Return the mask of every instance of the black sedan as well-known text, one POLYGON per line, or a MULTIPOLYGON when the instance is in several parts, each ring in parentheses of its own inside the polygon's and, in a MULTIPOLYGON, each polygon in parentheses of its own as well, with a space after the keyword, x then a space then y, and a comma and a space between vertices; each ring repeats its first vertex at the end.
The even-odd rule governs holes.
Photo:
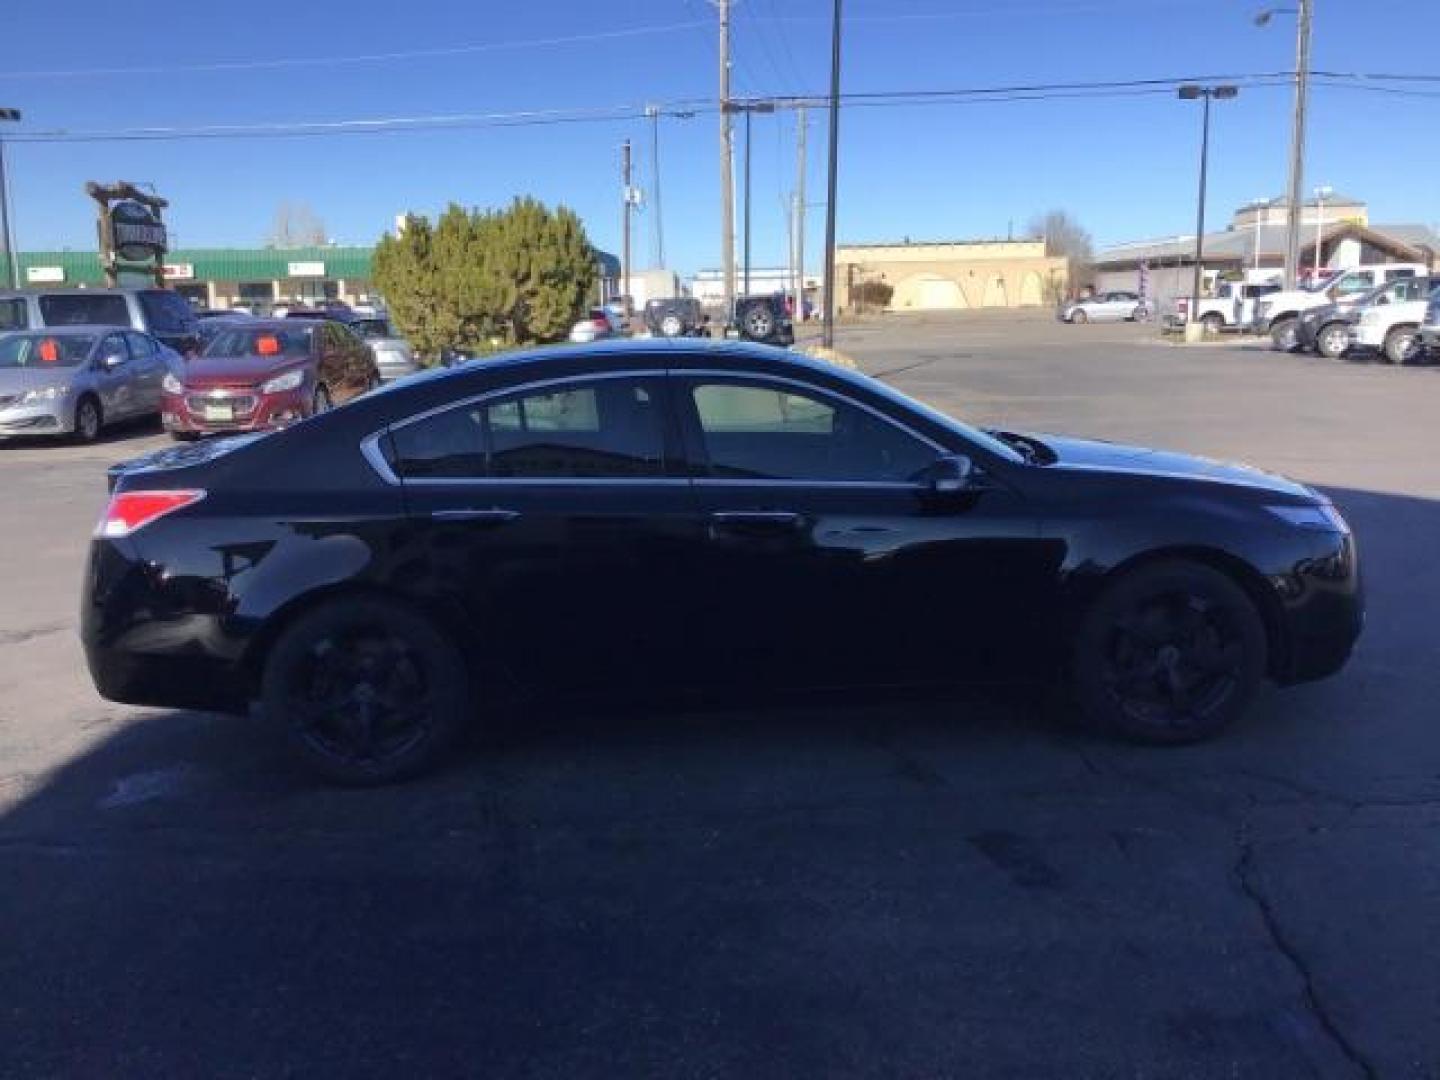
POLYGON ((112 471, 113 493, 94 540, 84 584, 82 634, 90 671, 102 696, 133 704, 260 712, 284 726, 302 756, 331 779, 364 784, 415 774, 440 759, 465 726, 516 695, 937 685, 1065 679, 1082 714, 1107 732, 1155 743, 1183 743, 1215 734, 1242 715, 1265 677, 1284 684, 1326 676, 1344 665, 1363 623, 1359 575, 1351 531, 1325 497, 1297 483, 1237 465, 1086 440, 975 430, 873 380, 775 349, 735 343, 655 340, 559 349, 417 376, 275 433, 167 449, 112 471))

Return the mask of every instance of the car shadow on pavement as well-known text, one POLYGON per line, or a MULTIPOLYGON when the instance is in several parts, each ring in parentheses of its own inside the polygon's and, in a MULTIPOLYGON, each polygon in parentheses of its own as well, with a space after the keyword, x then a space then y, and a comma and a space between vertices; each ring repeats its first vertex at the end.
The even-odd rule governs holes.
POLYGON ((1424 942, 1435 938, 1435 860, 1417 857, 1427 798, 1440 805, 1432 615, 1440 604, 1440 502, 1344 489, 1330 493, 1355 527, 1368 570, 1371 622, 1350 669, 1329 682, 1265 694, 1252 718, 1225 739, 1163 752, 1122 746, 1055 727, 1032 693, 696 710, 654 706, 526 710, 501 737, 475 741, 449 769, 414 783, 376 790, 327 789, 296 769, 260 719, 98 707, 87 746, 49 774, 11 783, 0 824, 0 926, 10 927, 0 966, 9 1035, 0 1044, 0 1075, 567 1075, 1129 1075, 1346 1076, 1361 1059, 1379 1076, 1440 1055, 1440 1036, 1420 1013, 1440 988, 1424 942))

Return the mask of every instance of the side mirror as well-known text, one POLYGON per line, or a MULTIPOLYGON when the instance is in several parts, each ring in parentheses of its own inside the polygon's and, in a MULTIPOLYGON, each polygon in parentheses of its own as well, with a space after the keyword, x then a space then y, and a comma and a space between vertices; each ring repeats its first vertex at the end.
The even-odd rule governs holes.
POLYGON ((969 457, 957 454, 947 454, 937 459, 926 471, 923 482, 929 491, 937 495, 952 495, 975 490, 977 475, 973 463, 969 457))
POLYGON ((102 360, 102 365, 105 370, 113 370, 121 366, 127 362, 127 358, 124 354, 117 352, 113 352, 105 354, 102 360))

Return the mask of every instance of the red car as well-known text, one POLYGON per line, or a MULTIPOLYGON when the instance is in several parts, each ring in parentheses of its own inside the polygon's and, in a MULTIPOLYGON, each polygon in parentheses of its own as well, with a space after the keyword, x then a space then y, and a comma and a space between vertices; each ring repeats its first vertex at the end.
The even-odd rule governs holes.
POLYGON ((283 426, 343 402, 379 384, 380 375, 370 348, 344 325, 334 321, 246 320, 224 329, 211 340, 204 353, 171 370, 164 380, 163 423, 175 438, 268 429, 283 426))

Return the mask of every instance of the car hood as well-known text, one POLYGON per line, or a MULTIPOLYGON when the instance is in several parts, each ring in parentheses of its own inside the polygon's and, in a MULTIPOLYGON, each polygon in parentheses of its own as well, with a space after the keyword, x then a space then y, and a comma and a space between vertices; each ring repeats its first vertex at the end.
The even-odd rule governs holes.
POLYGON ((69 386, 77 381, 84 369, 80 367, 57 367, 53 368, 0 368, 0 395, 7 396, 32 390, 55 386, 69 386))
POLYGON ((185 362, 181 371, 181 377, 184 384, 196 386, 219 385, 250 385, 258 383, 285 371, 303 366, 304 361, 293 357, 278 357, 240 356, 236 357, 200 356, 185 362))
POLYGON ((1103 473, 1118 473, 1136 476, 1213 482, 1264 490, 1298 498, 1319 498, 1313 490, 1287 478, 1238 463, 1224 462, 1199 456, 1093 440, 1043 435, 1030 437, 1051 450, 1057 459, 1049 467, 1103 473))

